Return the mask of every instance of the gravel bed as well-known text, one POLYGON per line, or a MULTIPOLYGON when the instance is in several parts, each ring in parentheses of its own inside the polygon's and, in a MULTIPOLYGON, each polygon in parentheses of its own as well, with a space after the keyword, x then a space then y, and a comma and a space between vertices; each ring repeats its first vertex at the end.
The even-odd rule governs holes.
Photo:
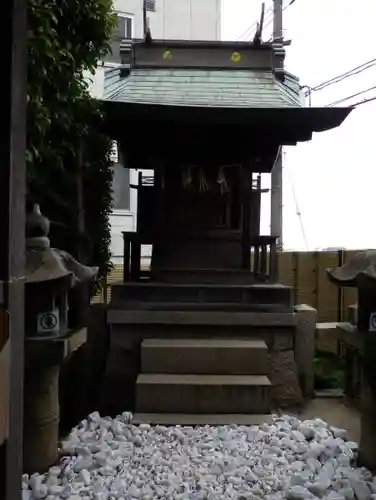
POLYGON ((47 474, 23 476, 23 500, 41 499, 96 500, 203 500, 236 499, 300 500, 318 498, 328 500, 376 500, 376 480, 367 469, 355 467, 358 447, 356 443, 348 441, 346 430, 333 428, 320 419, 301 421, 292 416, 273 417, 273 423, 259 426, 239 426, 235 425, 190 427, 173 427, 142 425, 132 426, 130 414, 125 413, 115 419, 103 418, 97 413, 93 413, 72 431, 62 447, 64 456, 59 466, 52 467, 47 474))

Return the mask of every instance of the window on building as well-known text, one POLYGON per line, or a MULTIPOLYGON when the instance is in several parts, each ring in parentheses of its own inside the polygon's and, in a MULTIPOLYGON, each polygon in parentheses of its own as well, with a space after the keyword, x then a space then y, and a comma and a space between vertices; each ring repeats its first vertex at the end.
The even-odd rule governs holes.
POLYGON ((130 170, 124 167, 123 161, 121 156, 118 151, 118 147, 115 142, 113 145, 111 156, 112 161, 114 161, 113 170, 112 195, 113 195, 113 205, 114 211, 130 210, 130 170))
POLYGON ((156 0, 146 0, 146 10, 148 11, 155 12, 156 10, 156 0))
POLYGON ((104 62, 121 63, 120 50, 120 45, 123 39, 131 39, 133 35, 133 18, 125 14, 117 13, 117 24, 112 35, 110 43, 111 43, 111 52, 104 58, 104 62))

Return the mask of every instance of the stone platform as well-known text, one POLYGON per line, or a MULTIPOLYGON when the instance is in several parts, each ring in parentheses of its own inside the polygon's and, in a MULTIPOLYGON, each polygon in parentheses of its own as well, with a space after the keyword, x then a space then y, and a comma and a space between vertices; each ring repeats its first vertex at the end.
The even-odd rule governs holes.
POLYGON ((111 335, 111 346, 103 392, 106 411, 111 415, 128 409, 143 414, 161 415, 155 421, 172 420, 162 415, 173 414, 190 415, 192 420, 202 421, 221 412, 225 414, 264 414, 275 408, 299 407, 305 398, 313 394, 313 364, 316 311, 306 306, 296 309, 291 304, 291 289, 282 285, 260 284, 246 285, 168 284, 142 283, 117 284, 113 287, 112 299, 107 312, 111 335), (227 405, 203 409, 201 401, 205 385, 222 393, 221 399, 226 400, 226 392, 239 393, 238 402, 242 399, 241 392, 246 393, 245 399, 256 401, 255 394, 267 394, 261 403, 239 406, 232 410, 229 397, 227 405), (183 386, 192 402, 186 407, 158 406, 158 401, 176 398, 183 386), (239 384, 231 376, 251 377, 239 384), (207 376, 223 377, 208 384, 207 376), (152 405, 151 401, 157 392, 159 396, 152 405), (146 398, 151 403, 146 407, 146 398))
POLYGON ((292 312, 292 291, 290 287, 278 284, 210 284, 174 283, 168 284, 164 283, 147 282, 143 283, 121 283, 112 285, 111 310, 152 310, 169 311, 173 310, 212 311, 248 311, 271 312, 292 312))

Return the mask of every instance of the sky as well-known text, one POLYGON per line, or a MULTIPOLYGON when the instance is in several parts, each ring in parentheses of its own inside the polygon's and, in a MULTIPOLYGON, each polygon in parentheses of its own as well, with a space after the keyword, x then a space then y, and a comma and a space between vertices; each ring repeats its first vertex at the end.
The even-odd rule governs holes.
MULTIPOLYGON (((376 248, 376 224, 373 219, 376 214, 376 159, 374 141, 376 137, 376 101, 357 107, 339 128, 314 135, 312 141, 285 148, 283 178, 283 245, 286 250, 312 250, 333 247, 343 247, 351 249, 376 248)), ((376 57, 375 25, 376 15, 376 0, 296 0, 284 13, 284 35, 286 40, 293 40, 291 46, 286 48, 286 69, 300 78, 301 85, 314 86, 348 71, 376 57)), ((222 39, 227 40, 237 40, 260 16, 262 0, 222 0, 222 39)), ((312 106, 323 106, 376 85, 376 65, 368 70, 312 95, 312 106)), ((270 195, 263 195, 263 209, 262 228, 263 234, 270 234, 270 195)), ((345 106, 376 95, 376 89, 342 104, 345 106)), ((267 26, 271 14, 266 15, 263 40, 268 40, 272 31, 272 23, 267 26)), ((263 179, 263 187, 270 187, 270 175, 263 179)), ((272 4, 272 0, 266 0, 266 13, 272 4)))

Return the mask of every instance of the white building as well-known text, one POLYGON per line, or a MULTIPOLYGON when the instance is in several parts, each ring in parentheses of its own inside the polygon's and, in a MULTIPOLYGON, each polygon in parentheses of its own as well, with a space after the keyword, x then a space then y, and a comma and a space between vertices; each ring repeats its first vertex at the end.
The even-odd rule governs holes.
MULTIPOLYGON (((148 15, 152 37, 158 39, 209 40, 219 40, 221 33, 221 0, 147 0, 148 15)), ((130 184, 138 184, 138 175, 136 171, 123 168, 116 158, 114 169, 114 211, 111 218, 112 232, 112 247, 113 263, 121 263, 123 251, 122 231, 132 231, 136 229, 137 191, 130 188, 130 184)), ((112 69, 120 64, 120 54, 119 50, 120 42, 125 38, 132 38, 139 39, 143 37, 143 0, 114 0, 118 23, 112 42, 112 54, 99 66, 95 78, 91 77, 91 92, 94 97, 100 98, 103 94, 106 78, 106 73, 110 73, 112 69)), ((148 254, 150 249, 145 249, 148 254)))
MULTIPOLYGON (((158 39, 215 40, 220 39, 221 24, 220 13, 221 0, 147 0, 148 15, 153 38, 158 39)), ((132 30, 132 34, 126 31, 125 35, 130 35, 134 38, 142 38, 143 34, 143 0, 114 0, 115 4, 115 8, 120 17, 131 19, 131 23, 127 26, 132 30)))

